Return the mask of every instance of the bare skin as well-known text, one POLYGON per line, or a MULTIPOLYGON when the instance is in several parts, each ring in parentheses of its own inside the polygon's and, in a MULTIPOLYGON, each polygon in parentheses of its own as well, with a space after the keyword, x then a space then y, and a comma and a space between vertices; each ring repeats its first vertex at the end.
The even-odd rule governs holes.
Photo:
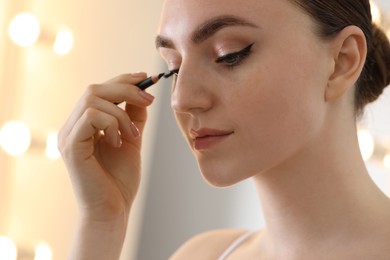
POLYGON ((91 85, 81 98, 74 111, 60 132, 59 137, 59 147, 68 168, 69 174, 78 200, 80 216, 78 229, 69 259, 115 259, 119 258, 126 230, 129 213, 138 189, 140 180, 140 161, 141 137, 146 119, 146 107, 152 103, 153 99, 151 95, 140 90, 134 85, 147 77, 145 73, 122 75, 102 84, 91 85), (126 101, 126 112, 113 103, 126 101))
MULTIPOLYGON (((354 85, 360 74, 366 56, 365 39, 361 30, 353 26, 347 27, 335 39, 325 42, 314 33, 314 25, 307 15, 287 1, 251 1, 244 5, 222 2, 168 0, 165 6, 159 34, 168 44, 163 45, 160 50, 169 65, 181 69, 172 95, 172 106, 179 124, 198 161, 203 175, 211 184, 219 186, 230 185, 252 176, 256 185, 265 215, 267 228, 230 255, 232 259, 385 259, 390 257, 390 206, 388 198, 376 187, 369 177, 360 154, 357 140, 353 104, 354 85), (223 27, 201 43, 194 41, 194 31, 199 30, 201 24, 226 15, 232 15, 244 20, 248 23, 223 27), (208 149, 197 149, 191 130, 195 128, 215 128, 231 134, 218 144, 208 149), (233 68, 223 69, 221 64, 216 64, 209 53, 223 54, 242 49, 253 42, 250 56, 233 68), (177 8, 183 16, 173 14, 177 8), (199 80, 205 77, 209 80, 199 80)), ((223 241, 225 249, 231 240, 227 234, 219 231, 195 240, 195 248, 209 239, 223 241)), ((180 260, 192 246, 190 242, 177 253, 180 260)), ((204 252, 199 252, 199 258, 204 252)))
MULTIPOLYGON (((212 186, 228 186, 251 177, 255 182, 266 222, 266 228, 248 239, 230 255, 230 259, 390 259, 390 201, 370 179, 360 154, 357 140, 353 104, 354 86, 361 72, 366 56, 365 36, 356 26, 348 26, 332 40, 322 41, 314 32, 314 24, 309 17, 286 0, 249 0, 244 4, 231 0, 166 0, 158 34, 157 47, 171 70, 180 68, 172 93, 172 107, 183 134, 198 161, 203 176, 212 186)), ((129 75, 120 76, 108 82, 89 87, 60 133, 59 146, 69 171, 79 203, 80 213, 79 227, 70 259, 117 259, 121 251, 129 213, 138 188, 140 176, 140 153, 143 127, 146 121, 146 107, 152 104, 153 97, 134 86, 147 75, 129 75), (112 103, 126 100, 126 112, 112 103)), ((245 230, 216 230, 199 235, 184 244, 170 259, 216 259, 245 230)))

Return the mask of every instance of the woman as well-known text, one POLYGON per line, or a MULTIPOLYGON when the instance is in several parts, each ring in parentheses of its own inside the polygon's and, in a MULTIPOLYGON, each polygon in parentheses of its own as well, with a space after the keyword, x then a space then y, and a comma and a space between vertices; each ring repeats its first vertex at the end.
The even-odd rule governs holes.
MULTIPOLYGON (((165 0, 156 46, 171 70, 180 69, 173 83, 172 96, 172 107, 182 132, 197 159, 203 176, 211 185, 223 187, 251 177, 255 183, 262 204, 266 225, 264 230, 250 233, 242 230, 220 230, 207 232, 188 241, 173 255, 174 259, 390 259, 390 201, 370 179, 360 154, 356 133, 356 119, 366 104, 376 99, 390 81, 390 45, 384 34, 372 24, 368 0, 248 0, 241 3, 233 0, 165 0)), ((59 146, 67 166, 77 196, 81 214, 77 233, 70 259, 115 259, 119 257, 125 234, 127 220, 140 181, 140 151, 147 106, 152 104, 154 98, 134 85, 147 77, 143 72, 119 76, 105 83, 89 87, 60 133, 59 146), (113 104, 126 100, 125 112, 113 104)))

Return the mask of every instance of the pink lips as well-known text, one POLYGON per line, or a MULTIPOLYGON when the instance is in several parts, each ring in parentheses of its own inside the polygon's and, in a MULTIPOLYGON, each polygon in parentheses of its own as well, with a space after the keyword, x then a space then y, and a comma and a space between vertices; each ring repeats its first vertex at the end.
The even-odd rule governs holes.
POLYGON ((218 143, 222 141, 235 132, 231 131, 226 131, 213 129, 203 128, 202 129, 196 130, 191 129, 190 136, 191 136, 193 140, 194 148, 197 150, 205 150, 210 148, 218 143))

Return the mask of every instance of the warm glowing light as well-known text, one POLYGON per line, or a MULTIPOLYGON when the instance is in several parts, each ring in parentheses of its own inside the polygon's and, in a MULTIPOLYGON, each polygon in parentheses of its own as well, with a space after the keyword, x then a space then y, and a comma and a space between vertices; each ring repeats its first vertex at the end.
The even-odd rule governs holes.
POLYGON ((73 46, 74 40, 71 31, 67 30, 63 30, 59 32, 58 33, 56 37, 55 42, 53 46, 54 51, 59 55, 65 55, 69 53, 73 46))
POLYGON ((46 244, 41 244, 37 246, 35 250, 35 255, 34 260, 51 260, 52 258, 52 252, 50 247, 46 244))
POLYGON ((13 18, 9 26, 8 31, 10 37, 14 43, 22 47, 27 47, 33 45, 37 40, 39 36, 40 32, 40 26, 39 22, 35 16, 31 14, 27 13, 21 13, 13 18))
POLYGON ((381 22, 381 14, 380 10, 378 6, 375 1, 370 1, 371 9, 372 19, 373 23, 377 24, 378 26, 381 22))
POLYGON ((388 154, 384 157, 383 162, 384 166, 389 169, 390 169, 390 154, 388 154))
POLYGON ((15 244, 10 238, 6 237, 0 236, 0 260, 16 260, 17 258, 17 249, 15 244))
POLYGON ((31 140, 31 135, 29 130, 27 126, 20 122, 16 121, 10 121, 3 126, 0 131, 0 146, 9 154, 13 156, 19 156, 26 152, 30 146, 31 140))
POLYGON ((57 159, 60 157, 60 153, 57 146, 57 134, 55 133, 51 133, 47 138, 45 153, 48 158, 51 159, 57 159))
POLYGON ((366 130, 359 130, 358 132, 358 136, 359 144, 362 156, 365 161, 368 161, 372 156, 374 152, 375 146, 374 139, 370 133, 366 130))

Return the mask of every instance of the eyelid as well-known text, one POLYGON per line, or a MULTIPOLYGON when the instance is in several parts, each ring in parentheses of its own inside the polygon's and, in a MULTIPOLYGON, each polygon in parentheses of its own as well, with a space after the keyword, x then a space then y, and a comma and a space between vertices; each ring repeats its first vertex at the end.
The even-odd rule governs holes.
POLYGON ((217 63, 223 62, 226 58, 237 56, 249 53, 254 43, 252 43, 240 50, 228 53, 217 57, 216 60, 217 63))
POLYGON ((170 72, 169 73, 164 75, 165 78, 168 78, 172 76, 177 76, 179 72, 179 69, 173 69, 175 70, 170 70, 170 72))
POLYGON ((164 59, 167 64, 169 68, 177 68, 180 63, 181 65, 181 56, 178 52, 171 49, 167 49, 163 48, 159 50, 161 57, 164 59))
POLYGON ((179 69, 181 63, 179 62, 172 62, 168 61, 167 63, 168 69, 169 71, 173 71, 178 70, 178 67, 179 69))
POLYGON ((178 75, 180 70, 180 68, 175 69, 170 71, 170 72, 174 74, 172 75, 178 75))

